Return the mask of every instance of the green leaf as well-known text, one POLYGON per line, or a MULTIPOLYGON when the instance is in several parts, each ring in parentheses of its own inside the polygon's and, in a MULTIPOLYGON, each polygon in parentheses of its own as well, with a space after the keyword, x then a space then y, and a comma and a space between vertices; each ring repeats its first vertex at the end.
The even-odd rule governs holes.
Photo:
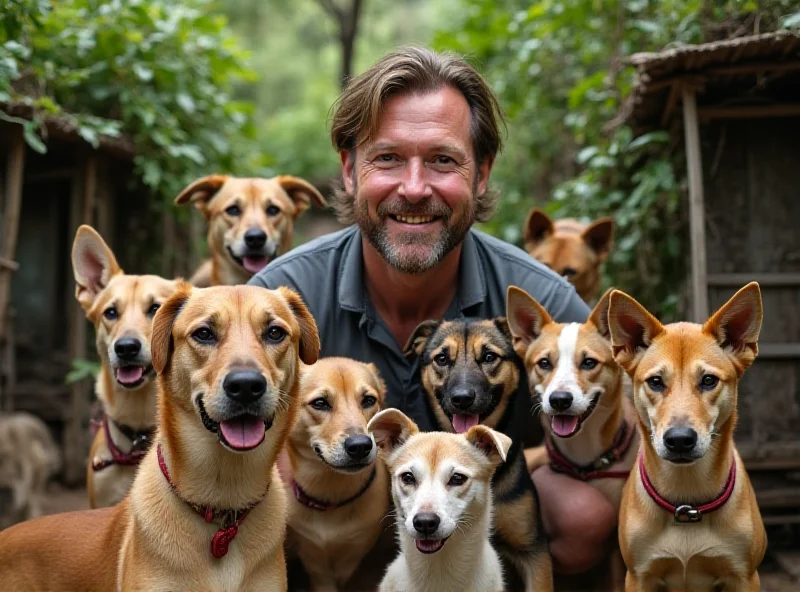
POLYGON ((789 29, 800 27, 800 11, 799 11, 784 18, 781 24, 782 28, 789 29))

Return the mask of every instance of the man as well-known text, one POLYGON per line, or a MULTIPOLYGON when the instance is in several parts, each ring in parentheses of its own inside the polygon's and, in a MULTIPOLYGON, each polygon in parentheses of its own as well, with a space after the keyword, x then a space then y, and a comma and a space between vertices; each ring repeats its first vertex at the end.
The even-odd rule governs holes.
MULTIPOLYGON (((322 343, 321 355, 350 357, 377 365, 388 388, 387 405, 403 410, 425 430, 435 429, 427 414, 415 363, 406 359, 401 350, 417 325, 424 320, 470 316, 488 318, 505 315, 506 287, 517 284, 536 298, 558 322, 584 322, 589 311, 570 284, 516 248, 472 229, 474 223, 490 219, 498 198, 488 187, 489 176, 501 143, 498 121, 502 116, 495 97, 479 73, 461 59, 419 48, 405 48, 387 56, 349 83, 336 105, 331 135, 341 160, 343 187, 336 195, 333 204, 340 221, 351 226, 308 243, 275 260, 249 282, 272 289, 285 284, 300 293, 317 321, 322 343)), ((538 486, 541 494, 554 498, 558 511, 544 517, 557 567, 566 572, 583 571, 598 560, 598 546, 612 531, 616 517, 598 510, 596 490, 551 473, 538 486)), ((520 416, 532 429, 540 423, 520 416)))

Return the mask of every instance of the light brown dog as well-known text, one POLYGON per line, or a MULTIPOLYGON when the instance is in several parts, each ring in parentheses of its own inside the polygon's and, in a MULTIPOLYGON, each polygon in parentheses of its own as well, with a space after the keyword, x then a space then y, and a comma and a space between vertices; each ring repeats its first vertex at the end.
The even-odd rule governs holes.
POLYGON ((35 518, 41 515, 41 505, 49 478, 60 468, 61 461, 60 454, 47 427, 40 418, 25 412, 18 412, 0 415, 0 530, 18 522, 35 518))
POLYGON ((523 232, 525 250, 533 257, 564 277, 574 285, 579 296, 586 302, 593 302, 599 295, 601 278, 600 274, 602 264, 607 258, 613 244, 614 220, 605 216, 589 224, 585 224, 573 219, 564 219, 553 222, 541 209, 534 208, 529 211, 523 232))
POLYGON ((153 363, 160 384, 157 440, 140 467, 129 496, 115 507, 49 516, 17 525, 0 533, 0 580, 8 590, 227 590, 287 590, 284 548, 287 499, 274 463, 297 413, 300 362, 314 363, 320 344, 315 323, 299 296, 285 287, 272 291, 246 286, 193 289, 184 283, 155 315, 152 340, 153 363))
POLYGON ((315 187, 303 179, 285 175, 269 178, 238 178, 225 175, 210 175, 194 181, 177 196, 175 203, 179 205, 191 203, 203 213, 208 223, 208 240, 211 257, 193 275, 190 282, 196 286, 245 284, 254 274, 262 269, 273 259, 291 249, 295 221, 313 202, 322 207, 327 207, 326 201, 315 187))
POLYGON ((288 544, 298 554, 310 579, 313 590, 346 590, 348 581, 355 572, 364 557, 375 545, 386 524, 382 522, 389 512, 389 481, 385 466, 377 457, 377 448, 366 430, 367 423, 383 406, 386 388, 375 366, 344 358, 323 358, 302 371, 298 419, 287 443, 287 448, 292 474, 289 480, 289 521, 288 544))
POLYGON ((745 370, 753 363, 758 351, 757 343, 762 321, 762 303, 758 284, 754 282, 741 289, 704 324, 678 323, 664 326, 631 297, 619 291, 611 292, 609 322, 615 357, 632 378, 642 440, 641 453, 635 469, 624 490, 619 523, 620 548, 627 567, 626 590, 755 591, 760 589, 758 569, 766 550, 766 536, 755 495, 733 440, 737 414, 737 386, 745 370))
POLYGON ((155 426, 157 389, 152 362, 150 343, 154 314, 176 289, 179 280, 169 280, 153 275, 127 275, 119 266, 113 253, 97 232, 89 226, 83 225, 77 231, 72 248, 72 262, 76 285, 75 296, 95 328, 97 349, 101 363, 101 370, 95 384, 95 393, 103 408, 104 416, 102 427, 96 433, 90 449, 87 471, 87 491, 91 508, 106 507, 119 503, 127 494, 133 482, 138 465, 149 446, 155 426))

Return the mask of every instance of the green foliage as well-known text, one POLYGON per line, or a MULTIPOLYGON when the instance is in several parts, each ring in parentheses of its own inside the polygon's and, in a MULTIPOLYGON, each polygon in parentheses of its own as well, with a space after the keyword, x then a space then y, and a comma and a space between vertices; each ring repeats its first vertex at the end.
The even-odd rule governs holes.
POLYGON ((214 12, 214 6, 205 0, 114 0, 106 3, 95 0, 62 0, 55 2, 27 0, 4 3, 4 28, 0 33, 0 101, 19 100, 34 106, 39 117, 26 127, 29 146, 40 151, 46 150, 46 137, 40 142, 33 133, 45 113, 68 118, 78 125, 81 137, 96 147, 100 136, 128 135, 136 146, 135 166, 143 183, 164 198, 165 205, 191 180, 210 171, 231 172, 252 171, 261 164, 253 145, 256 130, 252 121, 253 106, 231 98, 235 83, 254 80, 254 74, 245 65, 246 56, 228 31, 225 19, 214 12))
POLYGON ((80 358, 72 359, 71 365, 71 369, 67 374, 65 378, 65 384, 71 384, 89 378, 96 379, 100 372, 101 366, 99 362, 84 359, 80 358))

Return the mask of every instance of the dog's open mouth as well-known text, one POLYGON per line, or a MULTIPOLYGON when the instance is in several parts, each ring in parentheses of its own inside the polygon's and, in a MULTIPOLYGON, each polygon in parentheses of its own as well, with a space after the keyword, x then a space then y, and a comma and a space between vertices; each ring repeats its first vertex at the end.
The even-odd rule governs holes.
POLYGON ((578 433, 584 421, 590 416, 597 404, 600 395, 598 392, 593 398, 587 410, 582 415, 566 414, 556 414, 551 417, 551 429, 554 434, 561 438, 570 438, 578 433))
POLYGON ((116 381, 125 388, 134 388, 140 386, 152 372, 152 366, 132 365, 124 366, 117 369, 115 375, 116 381))
POLYGON ((265 419, 249 414, 243 414, 218 422, 214 420, 207 414, 201 397, 197 400, 203 426, 209 431, 217 434, 221 443, 232 450, 240 452, 248 451, 257 447, 264 441, 266 434, 272 424, 272 418, 265 419))
POLYGON ((233 254, 230 248, 228 248, 229 253, 236 263, 250 273, 255 274, 264 268, 271 260, 271 258, 263 254, 250 254, 239 257, 233 254))
POLYGON ((480 416, 477 414, 453 414, 452 419, 452 424, 454 431, 458 434, 465 433, 472 427, 480 423, 480 416))
POLYGON ((421 552, 425 554, 432 554, 437 552, 442 549, 447 539, 448 538, 436 540, 428 539, 415 539, 417 549, 421 552))

